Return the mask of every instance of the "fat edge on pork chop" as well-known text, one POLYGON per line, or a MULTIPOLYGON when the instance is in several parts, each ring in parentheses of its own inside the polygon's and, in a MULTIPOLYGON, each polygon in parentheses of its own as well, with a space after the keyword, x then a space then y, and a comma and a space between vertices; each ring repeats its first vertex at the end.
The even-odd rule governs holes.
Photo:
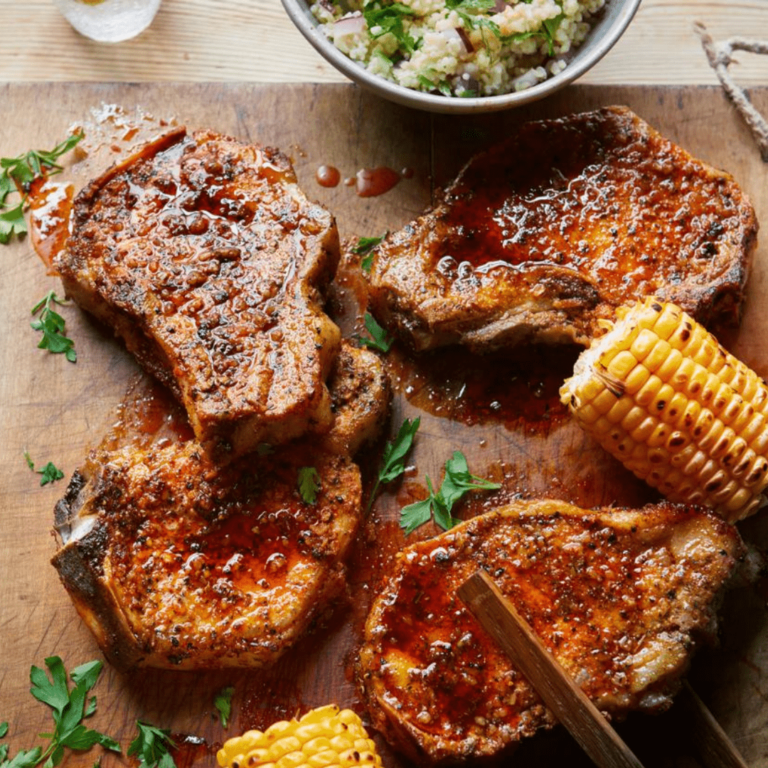
POLYGON ((589 343, 602 318, 611 318, 616 306, 651 294, 676 303, 703 323, 738 321, 758 227, 752 204, 731 176, 698 160, 668 140, 624 106, 524 124, 514 136, 471 159, 434 207, 376 247, 370 273, 370 302, 377 319, 418 351, 460 342, 480 352, 528 341, 589 343))
POLYGON ((90 183, 75 199, 71 236, 55 263, 69 297, 113 329, 144 367, 173 391, 185 407, 196 436, 204 448, 219 458, 237 457, 263 443, 288 442, 306 431, 323 432, 331 424, 330 399, 325 382, 338 349, 339 330, 322 309, 325 291, 336 270, 339 256, 338 232, 332 215, 301 193, 290 160, 277 149, 248 144, 208 131, 189 133, 181 127, 149 143, 90 183))
POLYGON ((356 670, 374 727, 418 764, 447 763, 494 755, 512 748, 520 739, 555 724, 553 716, 527 682, 461 601, 455 590, 478 569, 485 569, 561 664, 601 711, 618 717, 634 709, 653 711, 668 707, 697 640, 714 632, 715 602, 743 549, 737 530, 711 512, 664 502, 637 510, 610 509, 586 511, 560 501, 544 500, 514 503, 472 519, 436 537, 404 548, 372 605, 356 670))
POLYGON ((360 470, 350 457, 366 441, 375 439, 388 411, 389 384, 378 356, 344 343, 330 378, 335 416, 332 430, 320 437, 306 438, 261 454, 257 453, 219 465, 195 441, 182 409, 157 385, 150 388, 145 380, 122 405, 116 427, 74 475, 65 496, 55 507, 55 527, 60 546, 52 561, 80 616, 93 633, 106 658, 120 670, 141 666, 180 669, 211 669, 225 667, 263 667, 274 663, 346 589, 346 557, 362 516, 360 470), (300 490, 301 472, 315 470, 317 498, 300 490))

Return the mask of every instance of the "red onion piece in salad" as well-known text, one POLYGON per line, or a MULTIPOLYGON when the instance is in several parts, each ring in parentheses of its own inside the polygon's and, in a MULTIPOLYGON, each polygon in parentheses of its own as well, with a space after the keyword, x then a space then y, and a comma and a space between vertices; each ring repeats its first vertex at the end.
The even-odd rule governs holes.
POLYGON ((450 27, 442 30, 440 30, 440 34, 448 40, 458 40, 462 49, 463 53, 471 53, 474 49, 466 34, 463 29, 450 27))
POLYGON ((364 17, 359 13, 342 18, 334 22, 333 27, 333 38, 358 34, 364 31, 366 27, 364 17))

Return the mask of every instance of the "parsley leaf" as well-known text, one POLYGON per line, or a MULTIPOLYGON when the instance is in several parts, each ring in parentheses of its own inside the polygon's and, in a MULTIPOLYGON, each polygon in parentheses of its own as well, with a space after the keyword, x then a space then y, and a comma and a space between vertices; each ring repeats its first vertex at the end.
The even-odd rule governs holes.
POLYGON ((44 659, 50 675, 34 665, 30 671, 31 688, 30 692, 35 698, 51 707, 55 727, 53 733, 49 735, 50 743, 44 752, 39 748, 18 755, 10 765, 35 765, 45 759, 44 768, 52 768, 60 763, 63 758, 65 749, 86 750, 97 744, 109 750, 121 752, 119 744, 108 736, 83 725, 82 720, 94 714, 96 706, 95 696, 88 701, 88 692, 95 685, 103 665, 100 661, 89 662, 74 669, 70 675, 74 688, 70 690, 66 671, 60 657, 55 656, 44 659), (18 759, 31 761, 15 763, 18 759))
POLYGON ((38 177, 54 175, 61 172, 62 166, 56 162, 60 157, 70 151, 83 138, 83 134, 72 134, 51 151, 33 150, 14 158, 0 158, 0 244, 7 244, 13 235, 19 236, 27 232, 27 226, 23 217, 23 209, 30 184, 38 177), (10 208, 7 200, 10 195, 17 191, 22 194, 22 200, 14 207, 10 208))
POLYGON ((31 768, 37 765, 41 759, 42 751, 42 747, 36 747, 30 750, 20 750, 13 759, 6 763, 2 763, 2 768, 31 768))
POLYGON ((357 245, 352 248, 352 252, 359 255, 365 256, 361 261, 361 268, 366 272, 370 272, 372 264, 373 258, 372 250, 383 241, 384 237, 389 233, 386 232, 378 237, 363 237, 359 238, 357 245))
POLYGON ((370 313, 366 312, 364 318, 365 326, 371 338, 361 337, 357 337, 360 343, 365 346, 386 354, 392 346, 393 340, 370 313))
POLYGON ((352 252, 356 254, 361 255, 368 253, 376 246, 382 242, 387 233, 386 231, 385 233, 377 237, 363 237, 359 238, 357 245, 352 248, 352 252))
POLYGON ((425 499, 421 501, 413 503, 402 508, 401 515, 400 526, 405 530, 406 536, 414 530, 430 520, 432 513, 433 498, 435 496, 429 476, 425 476, 429 492, 429 496, 425 499))
POLYGON ((64 476, 63 471, 56 467, 52 462, 48 462, 42 469, 37 471, 41 474, 41 486, 54 482, 63 478, 64 476))
POLYGON ((543 21, 543 33, 548 44, 548 52, 549 56, 554 56, 554 38, 557 30, 565 17, 564 13, 562 11, 559 15, 551 19, 547 19, 543 21))
POLYGON ((299 492, 304 502, 308 504, 315 504, 317 499, 317 495, 321 487, 320 477, 315 467, 303 467, 299 469, 298 484, 299 492))
POLYGON ((495 0, 446 0, 446 7, 451 10, 456 10, 468 13, 485 13, 495 8, 495 0))
MULTIPOLYGON (((532 38, 539 38, 547 42, 549 57, 554 56, 554 37, 560 25, 565 18, 565 14, 561 11, 558 15, 553 18, 543 20, 541 29, 517 33, 510 35, 503 39, 507 41, 520 42, 532 38)), ((562 7, 561 3, 557 3, 562 7)))
POLYGON ((14 186, 11 182, 10 178, 3 172, 0 176, 0 207, 4 207, 7 196, 14 191, 14 186))
POLYGON ((32 321, 30 326, 35 330, 41 331, 43 336, 37 348, 46 349, 55 354, 63 353, 68 361, 76 363, 77 357, 73 341, 64 335, 65 327, 65 319, 52 308, 54 304, 64 305, 66 301, 59 298, 54 291, 50 291, 47 295, 31 309, 32 316, 40 313, 39 319, 32 321))
POLYGON ((129 746, 127 753, 129 757, 134 756, 139 756, 139 768, 175 768, 176 764, 168 749, 176 746, 170 737, 170 731, 161 729, 151 725, 137 721, 138 734, 129 746))
POLYGON ((363 258, 360 263, 362 269, 367 273, 369 273, 372 267, 374 254, 372 252, 368 252, 363 258))
POLYGON ((12 180, 22 187, 29 185, 35 178, 44 174, 53 175, 59 173, 64 169, 56 161, 62 156, 72 150, 83 137, 83 134, 77 133, 71 135, 62 142, 55 146, 53 150, 46 151, 42 150, 31 150, 14 158, 0 158, 0 166, 3 175, 12 180))
POLYGON ((408 54, 412 54, 416 48, 416 40, 404 31, 403 20, 404 16, 415 16, 416 12, 411 8, 401 3, 396 2, 382 7, 380 0, 373 0, 367 3, 362 10, 371 39, 375 39, 389 33, 395 37, 401 50, 408 54))
POLYGON ((27 226, 23 216, 23 207, 20 202, 16 207, 0 212, 0 244, 7 244, 13 235, 19 236, 27 232, 27 226))
POLYGON ((227 728, 231 714, 231 708, 232 698, 234 691, 234 687, 229 686, 222 689, 214 698, 214 707, 218 710, 222 727, 227 728))
POLYGON ((64 473, 51 462, 49 462, 41 469, 36 469, 29 453, 25 450, 24 457, 29 468, 33 471, 42 475, 40 485, 43 486, 61 479, 64 477, 64 473))
POLYGON ((459 451, 455 451, 453 455, 445 464, 445 476, 439 493, 449 510, 454 503, 460 500, 466 492, 476 490, 497 490, 501 485, 470 474, 465 456, 459 451))
POLYGON ((412 447, 415 436, 420 424, 420 417, 413 420, 405 419, 395 438, 387 443, 382 454, 382 464, 370 496, 366 511, 369 511, 372 505, 381 484, 389 483, 404 473, 405 469, 405 460, 412 447))
POLYGON ((406 506, 401 509, 400 525, 408 535, 433 516, 436 523, 446 531, 459 521, 452 516, 452 508, 467 492, 475 490, 497 490, 501 485, 470 474, 465 456, 459 451, 455 451, 450 459, 446 461, 444 477, 439 491, 435 493, 429 475, 426 479, 429 495, 426 499, 406 506))

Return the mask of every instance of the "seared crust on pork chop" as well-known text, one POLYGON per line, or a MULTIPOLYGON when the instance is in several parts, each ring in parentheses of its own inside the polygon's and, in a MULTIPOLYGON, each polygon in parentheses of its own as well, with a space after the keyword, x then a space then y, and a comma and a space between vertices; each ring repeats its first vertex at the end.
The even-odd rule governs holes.
POLYGON ((373 443, 378 436, 388 415, 391 396, 390 382, 381 360, 375 353, 367 349, 354 347, 343 341, 328 381, 331 396, 334 419, 331 429, 319 439, 319 445, 328 452, 354 456, 363 445, 373 443))
POLYGON ((516 135, 471 160, 445 193, 440 203, 403 229, 388 236, 375 252, 370 274, 372 307, 378 319, 419 351, 457 342, 481 350, 510 346, 524 340, 588 344, 601 318, 612 316, 615 306, 653 294, 679 304, 703 323, 738 320, 758 225, 751 203, 730 176, 694 158, 661 135, 626 108, 616 107, 523 125, 516 135))
MULTIPOLYGON (((307 439, 218 465, 193 437, 180 407, 156 387, 150 392, 144 386, 123 405, 117 427, 74 475, 66 495, 55 508, 56 530, 62 546, 52 560, 80 615, 92 631, 107 659, 120 669, 144 666, 186 669, 230 667, 261 667, 272 663, 300 637, 346 586, 344 561, 362 515, 360 471, 347 452, 332 449, 371 439, 387 408, 388 387, 378 389, 378 398, 349 396, 337 407, 339 425, 327 435, 333 446, 307 439), (299 481, 302 468, 314 468, 320 484, 315 502, 303 498, 299 481)), ((351 378, 356 370, 367 381, 383 370, 375 354, 343 345, 339 358, 351 378)))
POLYGON ((553 715, 463 604, 455 590, 479 568, 486 570, 565 668, 601 711, 619 716, 632 709, 657 710, 667 707, 699 635, 713 632, 715 621, 713 603, 742 551, 738 532, 712 513, 665 502, 638 510, 608 509, 588 512, 561 501, 518 502, 476 517, 435 538, 408 547, 399 554, 393 571, 371 608, 358 664, 359 677, 374 726, 418 764, 447 762, 497 754, 539 729, 553 726, 553 715))
POLYGON ((87 186, 75 200, 72 235, 56 264, 68 294, 84 308, 114 329, 141 364, 174 392, 186 408, 192 426, 203 447, 221 457, 239 456, 263 442, 286 442, 307 431, 324 432, 332 423, 330 399, 325 382, 338 348, 340 331, 321 309, 325 290, 336 270, 339 246, 335 220, 324 208, 308 201, 298 186, 290 160, 278 150, 251 145, 208 131, 189 134, 182 127, 152 142, 87 186))

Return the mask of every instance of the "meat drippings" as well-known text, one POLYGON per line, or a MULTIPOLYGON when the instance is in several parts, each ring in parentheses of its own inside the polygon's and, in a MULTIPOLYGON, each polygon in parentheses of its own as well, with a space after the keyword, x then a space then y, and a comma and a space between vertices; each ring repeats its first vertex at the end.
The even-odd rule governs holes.
POLYGON ((28 193, 27 201, 29 206, 29 235, 35 251, 46 266, 48 275, 58 274, 53 264, 54 259, 63 249, 70 231, 70 215, 72 210, 74 193, 74 185, 68 182, 57 182, 45 177, 39 177, 32 185, 28 193))
POLYGON ((412 405, 433 415, 461 422, 470 426, 476 424, 501 424, 509 430, 521 430, 528 434, 544 434, 567 419, 568 412, 559 399, 558 391, 563 380, 571 373, 579 348, 563 346, 546 347, 540 345, 523 347, 506 354, 474 355, 463 349, 440 350, 418 356, 410 355, 398 347, 389 353, 387 363, 394 387, 403 393, 412 405))

